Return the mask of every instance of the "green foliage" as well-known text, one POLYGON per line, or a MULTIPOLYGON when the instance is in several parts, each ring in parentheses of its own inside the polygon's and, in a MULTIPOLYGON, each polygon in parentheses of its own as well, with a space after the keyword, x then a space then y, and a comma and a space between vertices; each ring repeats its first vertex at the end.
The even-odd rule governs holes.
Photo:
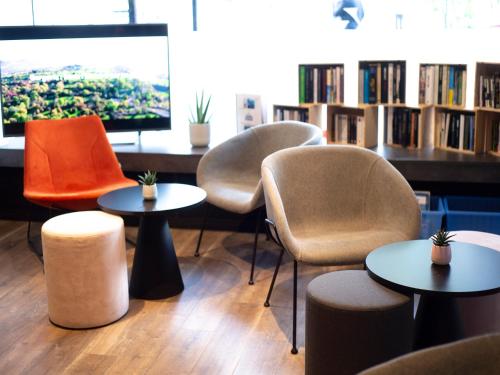
POLYGON ((144 185, 154 185, 157 181, 157 172, 148 170, 148 171, 143 174, 145 175, 139 175, 138 178, 139 182, 144 185))
POLYGON ((2 82, 3 101, 2 105, 4 122, 8 124, 15 124, 34 119, 74 117, 97 113, 104 119, 137 119, 166 117, 170 111, 168 90, 133 78, 85 78, 83 71, 80 79, 67 80, 62 77, 45 81, 34 82, 30 80, 29 73, 20 73, 9 76, 3 77, 2 82))
POLYGON ((198 94, 197 92, 196 97, 196 110, 194 115, 192 111, 191 112, 191 117, 190 122, 193 123, 202 124, 209 123, 209 119, 207 117, 209 107, 211 99, 210 95, 205 103, 204 93, 202 90, 201 99, 199 99, 198 94))
POLYGON ((456 235, 454 234, 450 235, 449 232, 448 232, 443 229, 441 229, 431 237, 432 240, 435 246, 448 246, 450 242, 454 242, 450 238, 456 235))

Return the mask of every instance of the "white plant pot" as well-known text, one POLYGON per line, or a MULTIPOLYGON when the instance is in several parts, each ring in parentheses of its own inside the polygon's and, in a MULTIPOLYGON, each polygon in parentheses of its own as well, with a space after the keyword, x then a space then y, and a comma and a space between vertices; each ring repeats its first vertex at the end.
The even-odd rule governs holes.
POLYGON ((432 246, 432 250, 431 257, 433 263, 440 265, 447 265, 450 263, 451 259, 451 247, 450 245, 444 246, 438 246, 433 244, 432 246))
POLYGON ((190 137, 190 141, 193 147, 205 147, 209 145, 210 141, 210 124, 206 123, 203 124, 191 123, 189 127, 190 137))
POLYGON ((142 185, 142 189, 143 197, 145 200, 153 200, 157 198, 158 191, 157 190, 157 185, 155 184, 153 185, 142 185))

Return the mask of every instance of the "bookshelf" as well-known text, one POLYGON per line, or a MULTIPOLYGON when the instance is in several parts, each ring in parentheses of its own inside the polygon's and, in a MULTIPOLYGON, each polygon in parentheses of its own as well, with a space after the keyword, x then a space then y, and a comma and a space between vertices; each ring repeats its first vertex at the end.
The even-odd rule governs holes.
POLYGON ((368 148, 373 147, 377 145, 377 130, 378 106, 348 107, 337 105, 327 105, 327 143, 332 144, 350 144, 368 148))
POLYGON ((424 145, 424 127, 423 114, 425 115, 425 109, 419 108, 415 108, 404 106, 384 106, 384 144, 390 146, 412 148, 422 148, 424 145))
POLYGON ((467 66, 463 64, 420 64, 419 69, 419 105, 440 105, 449 108, 465 108, 466 98, 467 66))
POLYGON ((474 105, 476 108, 489 109, 495 109, 500 110, 500 64, 496 63, 490 63, 478 62, 476 65, 476 69, 474 99, 474 105))
POLYGON ((299 104, 309 103, 316 104, 342 104, 344 101, 344 64, 300 64, 298 68, 299 84, 299 104))
POLYGON ((441 149, 466 153, 477 154, 484 152, 485 122, 484 113, 472 110, 460 110, 451 108, 439 107, 435 107, 434 124, 434 146, 441 149))
POLYGON ((362 105, 371 104, 405 104, 406 78, 406 61, 398 60, 392 61, 359 61, 358 78, 358 103, 362 105))
POLYGON ((273 105, 273 121, 282 121, 287 120, 300 121, 310 123, 321 127, 321 105, 307 104, 303 104, 298 106, 282 105, 273 105))
POLYGON ((491 154, 495 156, 500 157, 500 144, 499 140, 500 132, 500 110, 493 110, 477 109, 476 111, 477 121, 484 130, 484 146, 483 151, 491 154))

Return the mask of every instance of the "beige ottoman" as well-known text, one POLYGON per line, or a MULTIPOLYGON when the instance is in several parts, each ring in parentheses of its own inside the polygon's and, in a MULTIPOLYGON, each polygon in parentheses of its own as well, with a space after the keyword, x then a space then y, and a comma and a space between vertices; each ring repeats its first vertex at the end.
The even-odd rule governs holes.
POLYGON ((79 329, 103 326, 119 319, 129 310, 127 267, 125 249, 124 223, 123 218, 98 211, 83 211, 61 215, 48 220, 42 227, 42 239, 45 274, 47 288, 49 319, 55 324, 62 327, 79 329))

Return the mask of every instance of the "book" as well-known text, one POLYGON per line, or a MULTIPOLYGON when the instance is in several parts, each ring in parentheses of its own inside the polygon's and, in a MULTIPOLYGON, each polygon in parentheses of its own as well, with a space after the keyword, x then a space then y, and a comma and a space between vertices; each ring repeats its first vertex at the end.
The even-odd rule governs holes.
POLYGON ((305 83, 305 74, 306 76, 305 70, 306 70, 305 66, 301 65, 299 67, 299 103, 305 103, 306 99, 305 98, 305 88, 306 90, 305 83))
POLYGON ((381 102, 383 103, 387 103, 388 101, 388 67, 387 63, 382 63, 382 73, 381 92, 381 102))
POLYGON ((393 144, 393 119, 394 109, 393 107, 389 107, 388 109, 387 107, 387 129, 386 133, 387 137, 387 144, 389 144, 389 145, 393 144))
POLYGON ((368 89, 369 87, 368 96, 368 103, 373 104, 377 103, 377 68, 378 64, 370 64, 369 67, 369 74, 368 89))
POLYGON ((388 67, 388 103, 391 104, 393 103, 393 91, 394 71, 394 64, 389 62, 388 67))

